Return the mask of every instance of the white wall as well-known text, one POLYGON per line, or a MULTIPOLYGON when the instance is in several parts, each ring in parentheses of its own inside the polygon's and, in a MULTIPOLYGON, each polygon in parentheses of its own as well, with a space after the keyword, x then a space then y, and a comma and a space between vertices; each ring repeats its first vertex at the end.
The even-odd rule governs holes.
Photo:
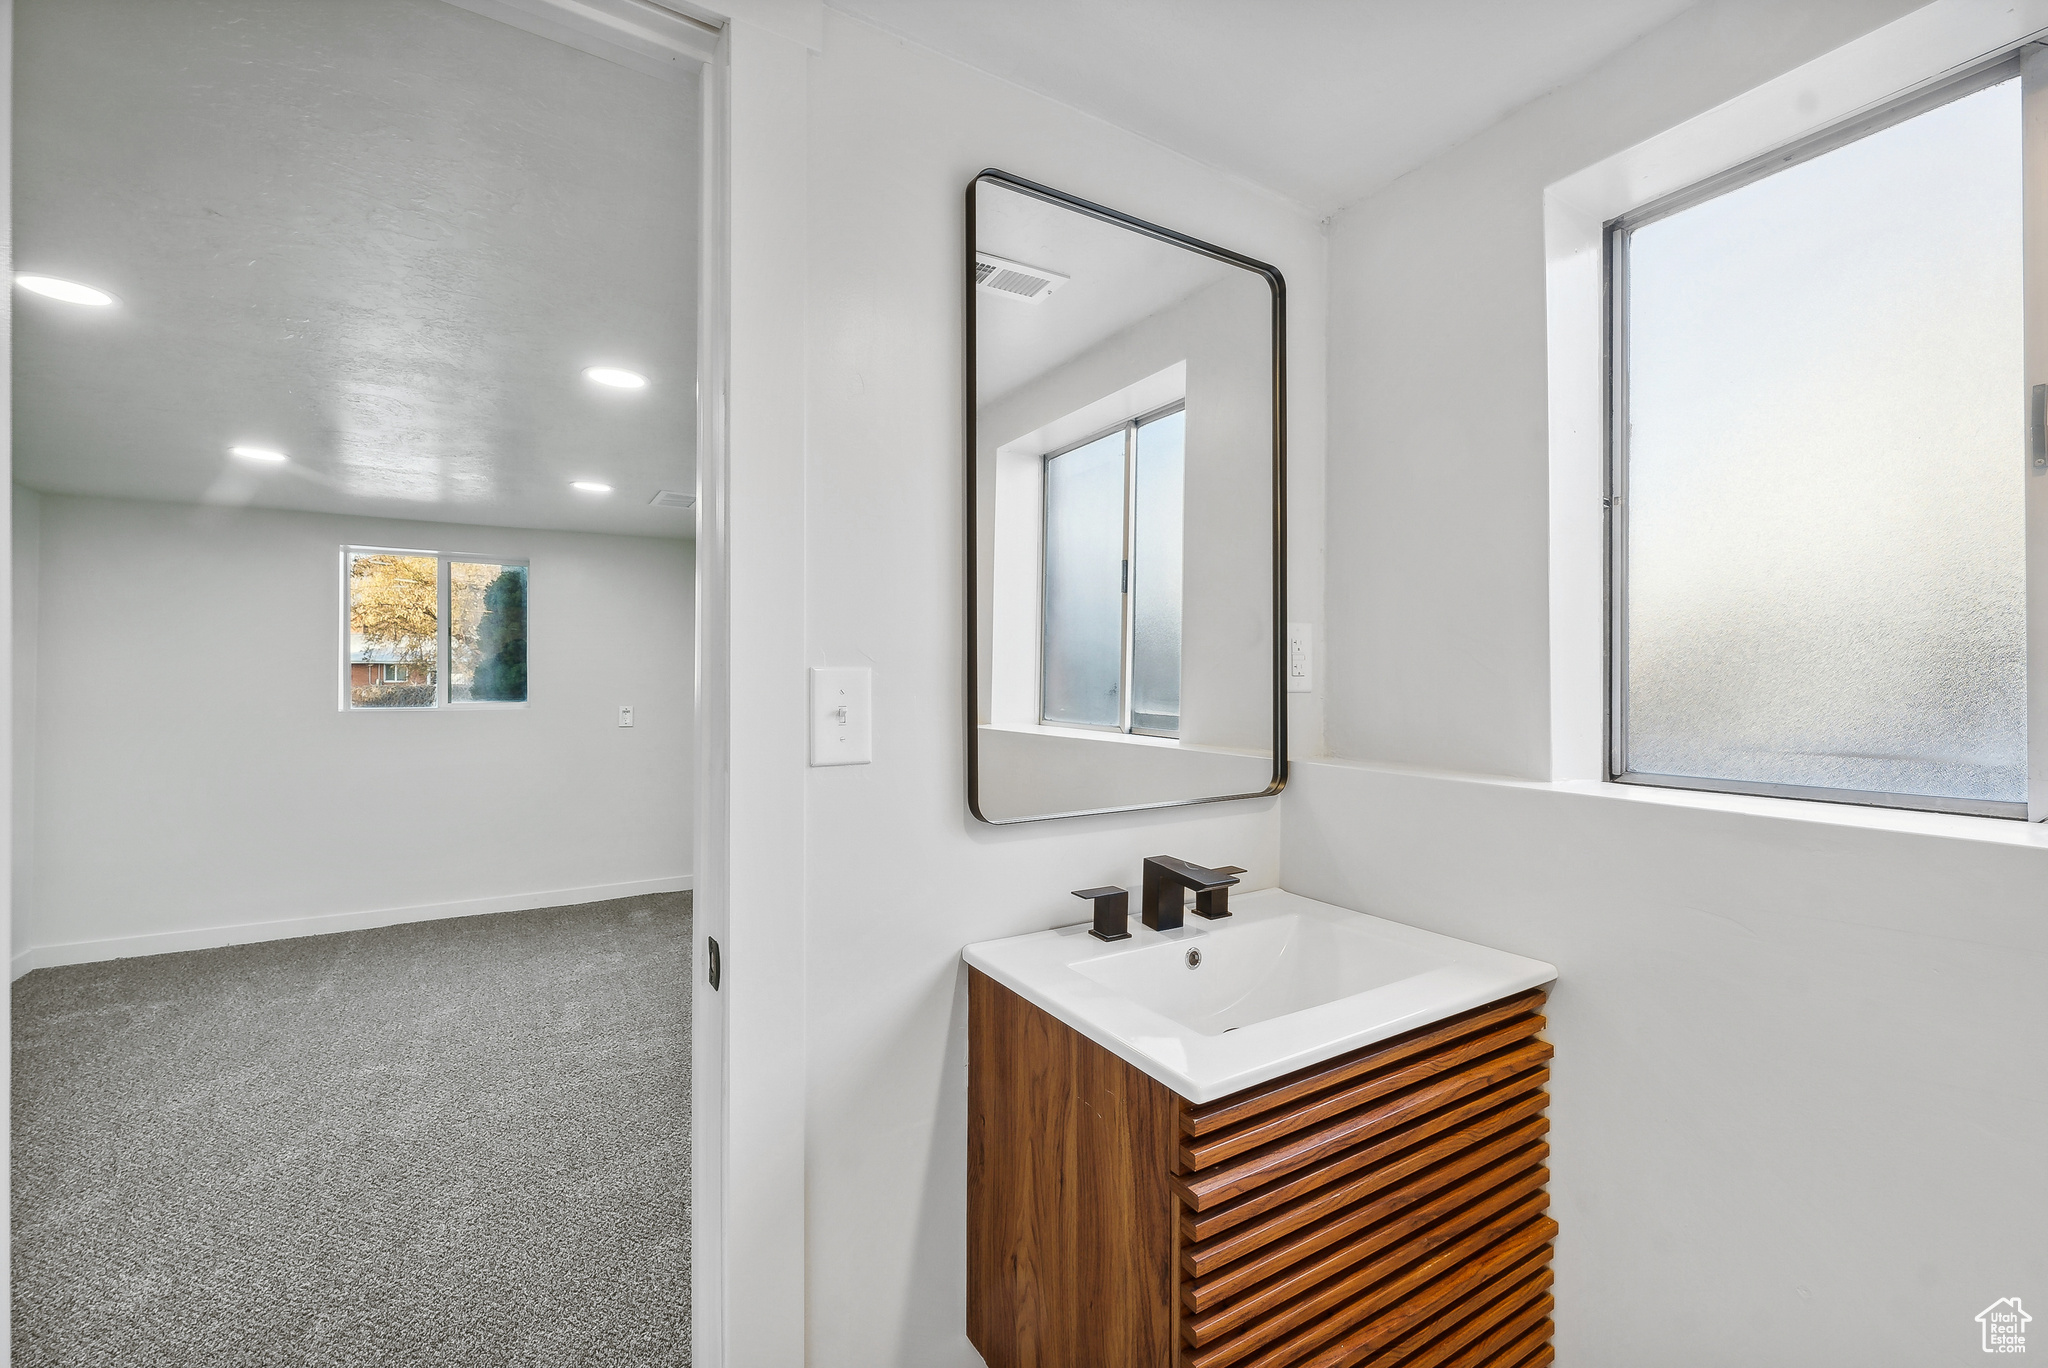
POLYGON ((488 528, 46 495, 39 502, 33 886, 13 925, 17 967, 342 929, 428 915, 459 915, 687 886, 691 839, 693 545, 683 540, 488 528), (527 709, 374 713, 338 710, 341 545, 392 545, 530 558, 530 705, 527 709), (620 703, 635 706, 634 728, 616 726, 620 703))
POLYGON ((809 66, 824 32, 819 0, 726 0, 736 16, 724 39, 730 68, 713 76, 730 84, 729 117, 712 101, 712 165, 729 173, 727 203, 710 202, 727 231, 711 230, 704 281, 709 335, 730 327, 728 355, 707 344, 699 505, 703 576, 699 723, 699 937, 717 938, 725 954, 721 989, 693 993, 693 1357, 706 1364, 800 1364, 805 1344, 807 920, 806 767, 805 519, 809 66))
POLYGON ((12 774, 11 917, 17 926, 27 918, 33 902, 36 813, 34 798, 36 779, 36 733, 39 627, 41 494, 14 485, 11 510, 12 628, 12 774))
POLYGON ((809 426, 805 526, 810 663, 874 668, 874 763, 809 771, 807 781, 808 1362, 821 1368, 944 1368, 978 1362, 965 1339, 965 1029, 962 945, 1086 919, 1068 889, 1135 882, 1143 856, 1163 852, 1248 867, 1251 888, 1275 883, 1280 834, 1276 799, 993 829, 975 822, 964 806, 964 588, 960 258, 965 187, 978 170, 995 165, 1274 263, 1288 276, 1292 346, 1291 433, 1302 569, 1314 565, 1316 492, 1320 486, 1322 237, 1314 221, 1284 203, 1095 120, 827 11, 823 49, 810 62, 809 426))
POLYGON ((1736 96, 1914 8, 1903 0, 1734 0, 1700 5, 1597 68, 1343 213, 1331 227, 1330 421, 1327 739, 1332 754, 1380 763, 1299 765, 1286 802, 1283 878, 1290 889, 1551 961, 1562 971, 1552 1008, 1560 1362, 1925 1365, 1975 1360, 1978 1311, 1997 1297, 2024 1294, 2048 1267, 2048 1192, 2039 1139, 2046 1132, 2048 845, 2017 825, 1748 799, 1680 798, 1551 784, 1550 533, 1544 187, 1736 96))
POLYGON ((1250 753, 1184 745, 1165 739, 1131 735, 1120 736, 1038 726, 983 725, 976 732, 983 787, 982 813, 993 820, 1184 801, 1194 797, 1264 792, 1273 778, 1271 752, 1250 753))
POLYGON ((1328 584, 1333 602, 1322 644, 1328 683, 1326 753, 1530 777, 1548 777, 1548 497, 1543 190, 1546 185, 1685 120, 1917 6, 1912 0, 1724 0, 1699 5, 1602 65, 1337 216, 1331 227, 1329 361, 1331 367, 1328 584))
POLYGON ((2048 1266, 2048 1086, 2047 835, 1990 819, 1947 818, 1920 832, 1782 815, 1768 799, 1714 808, 1627 795, 1320 761, 1298 766, 1287 802, 1283 865, 1289 890, 1557 964, 1548 1034, 1557 1048, 1551 1106, 1559 1361, 1608 1368, 1655 1364, 1803 1368, 1826 1363, 1908 1368, 1977 1361, 1976 1313, 1998 1297, 2036 1295, 2048 1266), (2004 830, 1958 836, 1972 821, 2004 830))

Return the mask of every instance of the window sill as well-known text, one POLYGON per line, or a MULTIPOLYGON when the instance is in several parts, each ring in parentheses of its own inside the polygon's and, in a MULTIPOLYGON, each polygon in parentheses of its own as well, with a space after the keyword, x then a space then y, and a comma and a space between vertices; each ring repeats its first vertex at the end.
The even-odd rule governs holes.
POLYGON ((2013 845, 2048 847, 2048 825, 2026 822, 2007 817, 1936 812, 1811 799, 1737 794, 1608 781, 1579 780, 1554 782, 1543 787, 1622 800, 1831 825, 2013 845))
POLYGON ((1777 820, 2013 846, 2048 848, 2048 823, 2031 823, 2000 817, 1942 813, 1813 800, 1724 793, 1597 780, 1529 780, 1485 774, 1320 757, 1294 761, 1296 767, 1325 765, 1440 780, 1572 795, 1620 802, 1648 804, 1777 820))
POLYGON ((468 702, 416 707, 395 706, 389 707, 368 707, 344 705, 339 711, 353 715, 418 715, 472 712, 507 712, 529 710, 531 702, 468 702))
POLYGON ((1271 754, 1266 751, 1187 743, 1175 738, 1098 729, 1009 723, 981 723, 978 728, 985 731, 999 731, 1025 735, 1046 736, 1215 754, 1238 755, 1269 759, 1271 754))
POLYGON ((1177 749, 1181 747, 1177 739, 1094 728, 1005 723, 981 723, 983 729, 1009 732, 1028 735, 1041 735, 1124 744, 1171 748, 1177 749))

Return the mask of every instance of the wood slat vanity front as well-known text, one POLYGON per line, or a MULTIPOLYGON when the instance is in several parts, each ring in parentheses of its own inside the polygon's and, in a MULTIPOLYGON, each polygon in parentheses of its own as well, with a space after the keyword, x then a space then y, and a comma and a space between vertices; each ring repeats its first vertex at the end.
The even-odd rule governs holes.
POLYGON ((1547 1066, 1541 989, 1488 1005, 1203 1105, 1194 1104, 977 970, 970 970, 968 1334, 990 1368, 1338 1368, 1348 1365, 1455 1368, 1538 1368, 1551 1362, 1550 1244, 1557 1227, 1547 1213, 1547 1066))

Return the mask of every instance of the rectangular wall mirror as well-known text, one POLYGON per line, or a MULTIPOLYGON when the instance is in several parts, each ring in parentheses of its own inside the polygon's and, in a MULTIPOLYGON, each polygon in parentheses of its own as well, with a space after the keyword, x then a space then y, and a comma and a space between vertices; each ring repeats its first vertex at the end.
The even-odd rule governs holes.
POLYGON ((992 169, 968 188, 966 283, 970 650, 969 808, 993 824, 1272 795, 1285 783, 1284 283, 1276 270, 1247 257, 992 169))

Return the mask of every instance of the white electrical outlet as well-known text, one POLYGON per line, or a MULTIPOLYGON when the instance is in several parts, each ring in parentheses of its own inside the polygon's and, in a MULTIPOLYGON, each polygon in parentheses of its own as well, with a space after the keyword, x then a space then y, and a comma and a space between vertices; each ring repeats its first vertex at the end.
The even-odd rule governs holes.
POLYGON ((633 707, 629 705, 620 705, 618 711, 618 727, 629 728, 634 725, 633 714, 633 707))
POLYGON ((1307 623, 1289 623, 1288 630, 1287 670, 1287 692, 1292 693, 1312 693, 1313 671, 1313 654, 1312 625, 1307 623))
POLYGON ((812 668, 810 672, 810 765, 815 766, 838 766, 870 763, 872 756, 871 727, 871 671, 863 667, 812 668))

